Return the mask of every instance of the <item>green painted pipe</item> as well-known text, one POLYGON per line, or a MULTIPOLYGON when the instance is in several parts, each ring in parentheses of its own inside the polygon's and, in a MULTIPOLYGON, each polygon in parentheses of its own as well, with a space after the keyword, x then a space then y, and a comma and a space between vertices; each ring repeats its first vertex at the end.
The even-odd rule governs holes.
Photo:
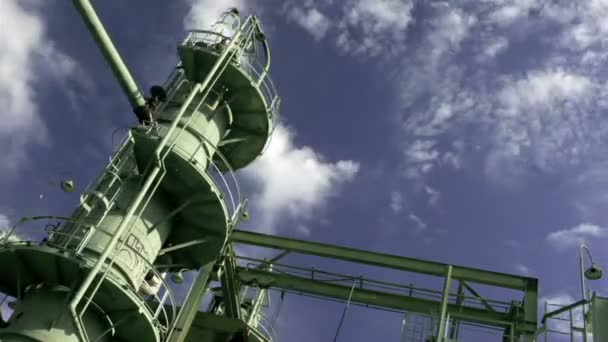
POLYGON ((120 84, 130 103, 133 108, 145 105, 145 100, 133 78, 126 66, 99 18, 89 0, 72 0, 76 8, 77 8, 109 65, 120 84))

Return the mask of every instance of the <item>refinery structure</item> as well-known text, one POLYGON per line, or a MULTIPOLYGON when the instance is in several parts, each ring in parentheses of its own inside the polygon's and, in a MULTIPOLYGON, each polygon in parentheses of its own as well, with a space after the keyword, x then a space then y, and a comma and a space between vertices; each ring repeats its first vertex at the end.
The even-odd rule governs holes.
MULTIPOLYGON (((0 320, 0 341, 104 342, 223 341, 276 342, 277 309, 271 311, 268 302, 274 290, 285 296, 305 295, 342 302, 345 308, 337 323, 334 341, 340 341, 340 329, 350 306, 361 305, 373 310, 388 310, 403 315, 403 326, 395 326, 403 341, 467 341, 460 333, 469 325, 495 330, 502 341, 550 341, 550 321, 566 319, 571 340, 608 341, 608 325, 599 323, 608 315, 607 299, 587 293, 584 279, 598 279, 602 270, 594 264, 583 274, 583 299, 566 307, 543 308, 538 297, 539 281, 532 278, 253 232, 238 229, 240 221, 247 219, 247 205, 233 172, 246 167, 265 151, 279 120, 280 98, 270 77, 270 46, 256 15, 243 16, 235 9, 227 10, 209 30, 193 30, 177 47, 179 62, 163 86, 153 86, 146 95, 141 93, 88 0, 73 0, 130 102, 140 123, 129 132, 98 177, 80 196, 80 204, 70 217, 44 216, 22 218, 0 241, 0 302, 9 304, 13 312, 6 321, 0 320), (400 283, 281 262, 286 254, 303 254, 417 276, 428 276, 442 283, 438 288, 423 288, 411 283, 400 283), (267 260, 238 254, 235 245, 248 245, 273 251, 267 260), (184 283, 186 272, 194 276, 184 301, 177 301, 173 283, 184 283), (583 310, 585 318, 577 321, 572 312, 583 310)), ((64 191, 74 191, 72 181, 62 182, 64 191)))

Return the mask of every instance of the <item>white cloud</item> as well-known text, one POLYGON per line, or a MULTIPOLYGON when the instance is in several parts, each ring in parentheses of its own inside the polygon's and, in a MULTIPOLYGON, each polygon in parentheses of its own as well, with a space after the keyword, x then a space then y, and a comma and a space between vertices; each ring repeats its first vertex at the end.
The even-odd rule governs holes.
POLYGON ((390 195, 390 206, 391 210, 395 213, 399 213, 403 208, 403 197, 401 193, 397 191, 393 191, 390 195))
POLYGON ((513 116, 526 114, 525 110, 542 110, 547 111, 552 110, 555 105, 567 100, 580 100, 589 94, 593 84, 587 77, 562 70, 545 70, 538 72, 532 72, 525 77, 508 83, 499 93, 498 97, 501 107, 501 114, 507 116, 513 116))
POLYGON ((488 16, 489 22, 501 26, 507 26, 524 17, 529 17, 534 9, 540 10, 540 6, 536 0, 509 0, 503 2, 492 11, 488 16))
POLYGON ((522 264, 518 264, 513 268, 520 274, 527 276, 529 276, 531 273, 530 269, 526 266, 522 264))
POLYGON ((608 32, 608 25, 604 19, 608 14, 608 2, 601 0, 590 0, 581 2, 574 13, 578 14, 577 20, 572 21, 577 23, 567 27, 563 36, 563 42, 564 47, 575 50, 585 50, 597 43, 605 43, 608 32))
POLYGON ((435 146, 435 142, 431 140, 416 140, 410 143, 412 145, 407 146, 404 152, 405 158, 407 162, 406 173, 410 178, 417 178, 431 171, 440 155, 435 146))
POLYGON ((608 229, 595 225, 587 223, 583 223, 572 228, 553 232, 547 235, 546 239, 548 243, 560 249, 564 249, 574 247, 586 242, 590 238, 605 238, 608 234, 608 229))
POLYGON ((186 29, 207 29, 217 21, 222 13, 230 8, 235 7, 242 12, 249 10, 255 3, 255 1, 237 0, 188 0, 190 9, 184 21, 184 25, 186 29))
POLYGON ((296 22, 318 40, 332 32, 339 50, 346 53, 366 58, 380 56, 397 55, 405 49, 404 39, 408 28, 413 20, 412 16, 413 0, 351 0, 340 2, 317 0, 310 0, 304 2, 292 1, 285 5, 287 17, 296 22), (338 15, 329 19, 325 13, 338 13, 338 15))
POLYGON ((258 187, 258 191, 254 194, 252 202, 261 218, 262 230, 267 231, 272 231, 279 220, 285 216, 293 218, 304 219, 310 218, 313 211, 321 209, 333 197, 337 196, 340 185, 353 180, 359 169, 359 163, 351 160, 342 160, 335 162, 328 162, 318 153, 308 146, 299 147, 293 146, 293 132, 286 127, 280 126, 273 132, 273 138, 270 145, 263 156, 250 166, 243 170, 244 176, 254 182, 258 187))
POLYGON ((418 232, 425 230, 427 228, 427 224, 418 216, 414 213, 413 212, 408 215, 408 219, 411 221, 415 224, 415 231, 418 232))
POLYGON ((319 40, 323 38, 326 34, 330 27, 330 22, 328 18, 316 8, 303 9, 296 7, 292 7, 288 12, 288 18, 296 22, 309 33, 313 36, 315 40, 319 40))
POLYGON ((603 77, 607 54, 596 45, 586 51, 578 51, 576 45, 566 47, 559 45, 562 33, 579 24, 608 27, 605 20, 599 20, 605 10, 605 2, 588 2, 579 6, 566 2, 508 1, 488 1, 473 7, 454 2, 431 5, 423 22, 415 21, 420 39, 408 46, 402 58, 390 63, 391 69, 397 64, 402 82, 396 89, 402 111, 405 175, 424 180, 434 171, 445 166, 485 171, 486 176, 496 184, 515 186, 534 172, 553 173, 584 165, 585 161, 602 160, 608 129, 602 115, 608 106, 608 87, 603 77), (471 63, 471 58, 479 62, 488 60, 509 49, 525 49, 525 46, 538 46, 538 49, 526 50, 515 58, 496 60, 492 63, 471 63))
POLYGON ((565 188, 569 194, 568 199, 584 221, 589 222, 602 222, 606 219, 605 212, 605 208, 608 207, 608 194, 605 190, 608 185, 608 163, 604 162, 600 162, 586 168, 581 172, 577 172, 576 176, 570 178, 564 184, 565 188))
POLYGON ((595 124, 591 119, 592 108, 590 108, 595 86, 589 78, 562 70, 543 70, 530 73, 519 79, 505 81, 504 87, 497 92, 494 98, 496 102, 491 107, 494 114, 487 121, 492 144, 486 159, 485 171, 490 179, 512 185, 512 180, 520 178, 532 167, 548 172, 578 162, 580 158, 586 156, 596 146, 593 142, 598 133, 593 133, 595 124))
POLYGON ((57 49, 52 41, 47 35, 44 21, 40 14, 40 5, 38 1, 27 1, 5 0, 0 3, 0 22, 2 26, 0 33, 0 101, 2 108, 0 112, 0 153, 3 157, 3 161, 0 165, 0 173, 5 176, 14 174, 27 160, 27 154, 25 148, 31 144, 48 144, 48 132, 41 115, 39 106, 36 100, 37 95, 35 86, 40 86, 44 81, 43 76, 50 76, 59 79, 69 78, 77 71, 78 65, 74 60, 57 49))
POLYGON ((427 39, 430 47, 430 52, 431 64, 437 61, 441 56, 447 52, 454 52, 459 49, 464 39, 468 37, 470 28, 477 22, 476 17, 458 8, 454 8, 448 7, 443 13, 436 18, 431 20, 432 30, 427 39))
POLYGON ((311 229, 307 226, 301 224, 296 226, 296 231, 302 235, 306 237, 310 237, 312 233, 311 229))
POLYGON ((608 56, 602 47, 608 42, 607 1, 593 0, 584 2, 519 0, 487 1, 472 6, 467 2, 420 2, 415 5, 425 14, 423 18, 414 18, 414 2, 409 0, 351 0, 340 2, 325 0, 308 0, 289 4, 302 9, 302 14, 314 8, 331 23, 327 31, 322 24, 316 37, 335 38, 339 49, 351 55, 388 59, 386 71, 395 78, 396 105, 403 109, 401 114, 403 145, 404 174, 411 178, 424 180, 440 167, 484 171, 489 180, 499 185, 518 186, 533 172, 554 173, 602 158, 608 129, 603 116, 608 106, 608 84, 604 79, 604 69, 608 56), (502 54, 510 53, 519 48, 522 52, 505 58, 494 58, 502 54), (414 29, 417 35, 406 35, 414 29))
POLYGON ((441 198, 441 194, 438 190, 427 185, 425 185, 424 190, 426 194, 428 197, 428 202, 427 202, 429 206, 436 206, 441 198))
POLYGON ((484 47, 483 52, 483 59, 492 59, 496 57, 501 53, 507 49, 509 42, 507 38, 500 36, 496 37, 484 47))

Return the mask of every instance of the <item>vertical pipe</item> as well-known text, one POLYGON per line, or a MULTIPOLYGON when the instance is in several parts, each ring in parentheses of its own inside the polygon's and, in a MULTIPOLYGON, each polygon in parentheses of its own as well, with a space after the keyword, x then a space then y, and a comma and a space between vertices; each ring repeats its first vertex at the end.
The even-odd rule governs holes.
MULTIPOLYGON (((585 278, 584 273, 584 259, 583 250, 586 246, 581 244, 579 249, 580 269, 581 289, 582 295, 582 299, 585 300, 587 299, 586 290, 585 278)), ((585 314, 587 307, 586 303, 583 303, 582 307, 583 325, 583 334, 582 341, 585 342, 587 341, 587 323, 585 318, 585 314)))
POLYGON ((74 5, 80 13, 105 58, 119 82, 132 107, 137 107, 145 105, 145 101, 132 76, 123 61, 120 55, 106 31, 89 0, 73 0, 74 5))
POLYGON ((447 311, 447 307, 449 299, 449 294, 451 285, 452 269, 453 269, 452 265, 448 265, 447 273, 444 284, 443 295, 442 299, 441 308, 440 324, 438 332, 438 341, 444 342, 445 338, 446 323, 447 311))
MULTIPOLYGON (((546 300, 545 303, 545 312, 542 314, 547 314, 548 311, 549 313, 549 305, 546 300)), ((549 335, 549 332, 545 330, 545 342, 549 342, 547 335, 549 335)), ((549 325, 549 322, 546 322, 548 323, 544 323, 547 325, 549 325)), ((549 330, 548 328, 547 330, 549 330)))

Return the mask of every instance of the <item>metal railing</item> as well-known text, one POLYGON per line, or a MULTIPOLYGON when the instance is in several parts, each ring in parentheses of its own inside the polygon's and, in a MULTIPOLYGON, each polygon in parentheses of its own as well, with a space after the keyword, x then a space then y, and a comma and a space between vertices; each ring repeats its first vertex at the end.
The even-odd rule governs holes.
MULTIPOLYGON (((70 232, 62 231, 61 224, 80 225, 91 231, 98 232, 111 236, 111 234, 103 230, 95 228, 88 224, 78 222, 70 218, 57 216, 38 216, 34 217, 24 217, 7 232, 0 240, 0 248, 9 248, 14 246, 35 244, 55 248, 61 251, 67 252, 81 260, 87 260, 94 263, 98 260, 93 253, 83 253, 85 241, 83 237, 72 233, 82 231, 82 229, 75 229, 70 232), (29 230, 40 228, 40 223, 45 221, 50 222, 44 225, 47 237, 37 236, 29 230), (25 225, 28 223, 35 223, 34 226, 25 225)), ((145 272, 141 272, 135 279, 135 284, 140 284, 145 281, 144 277, 150 272, 161 281, 159 291, 151 296, 153 301, 159 305, 155 308, 152 307, 149 302, 138 292, 139 288, 131 288, 132 292, 137 293, 153 321, 154 325, 160 328, 161 336, 169 333, 172 329, 176 315, 176 302, 170 286, 159 271, 139 252, 127 244, 122 244, 121 249, 138 259, 138 263, 143 263, 145 267, 145 272), (168 305, 170 312, 166 309, 168 305)), ((116 272, 111 272, 110 278, 118 280, 116 272)), ((87 302, 95 305, 94 298, 87 298, 87 302)), ((105 265, 110 268, 109 261, 105 265)), ((122 278, 126 278, 123 274, 122 278)))
MULTIPOLYGON (((544 310, 545 314, 559 310, 563 308, 566 310, 554 316, 547 318, 544 325, 544 328, 541 333, 542 337, 537 340, 546 342, 550 341, 549 335, 556 336, 560 336, 572 342, 577 341, 582 341, 584 332, 583 326, 584 322, 582 307, 580 306, 576 306, 568 308, 568 305, 551 303, 544 301, 544 310)), ((590 341, 593 339, 588 339, 586 340, 590 341)))
MULTIPOLYGON (((371 279, 360 276, 354 276, 320 270, 312 268, 300 267, 276 263, 273 263, 273 272, 313 280, 351 287, 354 280, 356 284, 355 290, 360 289, 385 292, 398 295, 413 297, 430 300, 441 301, 443 295, 442 291, 416 287, 411 284, 406 285, 371 279)), ((461 305, 473 308, 486 308, 486 305, 490 305, 495 312, 508 313, 511 307, 511 302, 502 301, 483 298, 483 301, 475 296, 453 293, 448 294, 448 304, 461 305)), ((265 261, 257 259, 241 256, 237 256, 237 260, 244 261, 246 269, 256 269, 265 261)))
POLYGON ((195 133, 193 133, 199 140, 199 144, 194 148, 194 152, 190 153, 177 144, 172 148, 179 151, 188 157, 190 161, 195 159, 195 155, 200 151, 209 148, 213 149, 213 154, 203 152, 208 162, 207 172, 202 175, 211 187, 220 194, 220 198, 228 211, 227 216, 229 219, 231 227, 236 225, 241 216, 243 200, 238 181, 230 164, 226 158, 213 143, 203 136, 195 133), (220 158, 226 167, 226 172, 222 172, 213 159, 214 154, 220 158))
POLYGON ((278 341, 277 335, 272 323, 266 316, 260 313, 259 316, 259 321, 256 328, 259 333, 266 338, 269 342, 278 341))
MULTIPOLYGON (((240 57, 231 61, 234 64, 240 67, 250 79, 252 83, 260 92, 265 102, 266 110, 271 120, 272 127, 270 129, 270 133, 276 126, 280 119, 280 99, 274 83, 269 73, 268 66, 262 64, 257 56, 247 53, 241 53, 240 57)), ((192 30, 182 44, 186 46, 195 46, 219 53, 227 44, 223 42, 231 38, 220 33, 208 30, 192 30)), ((241 45, 246 46, 253 42, 255 36, 251 33, 246 35, 247 39, 241 45)))
MULTIPOLYGON (((220 197, 228 211, 229 223, 232 226, 236 225, 241 215, 243 199, 239 187, 238 181, 228 160, 216 146, 216 144, 212 142, 203 135, 189 128, 189 124, 193 117, 197 115, 203 115, 197 109, 189 119, 181 124, 178 133, 170 141, 170 148, 166 151, 177 150, 188 156, 190 162, 195 161, 200 152, 204 154, 208 164, 206 172, 203 176, 209 185, 220 194, 220 197), (193 150, 194 152, 190 153, 180 146, 177 142, 180 135, 185 131, 199 139, 198 144, 193 150), (213 159, 216 155, 226 167, 226 171, 222 172, 213 159)), ((166 101, 157 109, 157 113, 161 113, 170 102, 179 94, 183 87, 188 87, 189 81, 180 77, 178 85, 172 89, 166 101)), ((157 124, 156 129, 159 135, 166 134, 168 128, 157 124)), ((206 97, 201 97, 198 102, 191 105, 197 108, 205 105, 206 97)), ((219 93, 211 89, 209 92, 219 96, 219 93)))

